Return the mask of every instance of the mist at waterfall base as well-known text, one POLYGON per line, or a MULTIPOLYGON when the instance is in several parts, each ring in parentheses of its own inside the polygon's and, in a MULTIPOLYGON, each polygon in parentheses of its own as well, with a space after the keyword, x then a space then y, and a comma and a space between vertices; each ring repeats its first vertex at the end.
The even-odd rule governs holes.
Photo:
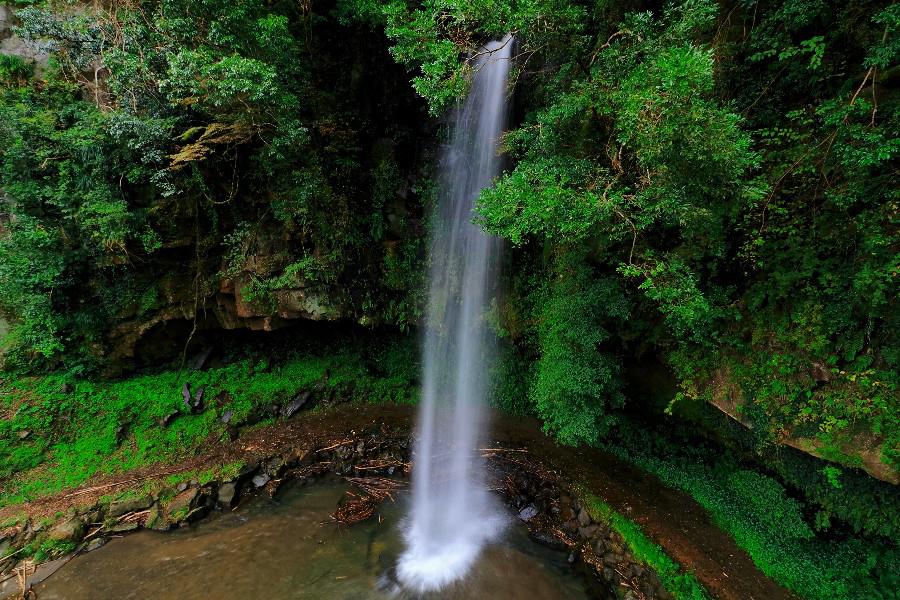
POLYGON ((484 319, 493 292, 500 249, 499 240, 488 236, 472 223, 474 202, 480 192, 499 174, 498 141, 505 125, 508 77, 512 40, 508 35, 504 40, 491 42, 476 55, 470 92, 464 104, 456 110, 452 139, 443 157, 441 199, 432 234, 429 277, 428 322, 424 343, 423 391, 414 457, 412 508, 405 525, 406 549, 397 566, 397 576, 405 586, 420 591, 436 590, 466 575, 485 544, 501 532, 507 518, 486 488, 479 449, 484 418, 486 377, 491 358, 490 334, 484 319))

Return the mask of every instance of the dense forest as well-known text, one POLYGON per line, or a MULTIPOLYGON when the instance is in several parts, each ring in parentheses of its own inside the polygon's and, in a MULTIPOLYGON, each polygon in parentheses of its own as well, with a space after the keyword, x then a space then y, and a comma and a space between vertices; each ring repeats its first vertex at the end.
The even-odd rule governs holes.
MULTIPOLYGON (((738 498, 758 513, 786 500, 783 485, 806 504, 752 527, 781 529, 782 547, 722 516, 760 564, 823 532, 837 550, 810 551, 804 574, 768 566, 777 579, 807 597, 827 597, 822 580, 840 597, 891 597, 890 562, 900 531, 900 305, 900 172, 900 5, 886 0, 688 0, 675 2, 551 0, 246 0, 112 0, 101 3, 13 1, 0 55, 0 315, 10 326, 0 351, 8 377, 116 378, 183 362, 209 341, 245 329, 276 337, 309 323, 412 344, 423 319, 423 280, 439 150, 448 126, 444 116, 466 92, 475 57, 484 41, 514 34, 511 129, 503 136, 505 174, 479 196, 474 221, 504 241, 503 290, 486 316, 500 339, 494 402, 508 411, 537 416, 560 443, 615 447, 674 486, 713 496, 684 466, 698 457, 684 454, 680 470, 645 449, 667 444, 643 418, 677 415, 765 465, 769 475, 738 470, 715 505, 738 498), (872 536, 868 541, 842 545, 850 534, 872 536), (846 581, 829 571, 838 564, 849 573, 846 581), (804 451, 782 456, 785 445, 804 451)), ((25 461, 12 428, 0 424, 0 456, 25 461)))

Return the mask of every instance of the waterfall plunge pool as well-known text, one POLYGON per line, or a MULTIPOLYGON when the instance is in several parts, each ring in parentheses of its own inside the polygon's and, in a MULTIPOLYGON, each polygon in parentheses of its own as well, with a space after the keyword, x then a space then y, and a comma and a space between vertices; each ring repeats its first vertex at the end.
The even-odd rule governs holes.
POLYGON ((112 541, 90 553, 78 556, 36 588, 40 600, 155 599, 209 598, 219 600, 288 599, 342 600, 427 598, 450 600, 475 598, 554 600, 589 599, 585 579, 568 564, 566 553, 552 550, 529 540, 525 526, 514 521, 497 542, 486 547, 467 577, 437 592, 422 595, 398 590, 390 575, 403 549, 400 521, 405 511, 406 494, 382 505, 375 517, 349 528, 325 523, 348 487, 342 479, 333 476, 309 485, 290 485, 274 499, 259 494, 235 510, 189 527, 166 533, 143 531, 112 541))

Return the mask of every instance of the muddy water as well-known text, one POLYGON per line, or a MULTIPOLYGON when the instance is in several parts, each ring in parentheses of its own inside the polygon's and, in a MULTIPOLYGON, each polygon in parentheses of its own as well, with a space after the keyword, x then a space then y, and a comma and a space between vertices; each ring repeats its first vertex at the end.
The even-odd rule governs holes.
MULTIPOLYGON (((331 513, 347 487, 337 479, 306 486, 291 487, 275 500, 256 498, 237 510, 197 526, 168 533, 144 531, 111 542, 88 554, 77 557, 36 589, 40 600, 153 599, 279 600, 284 599, 334 600, 407 598, 391 584, 388 574, 403 548, 397 521, 403 513, 403 499, 383 505, 380 517, 348 529, 321 524, 331 513)), ((469 576, 452 587, 425 597, 443 600, 460 600, 468 598, 558 600, 588 599, 582 579, 569 568, 565 555, 532 543, 521 525, 512 523, 501 542, 488 547, 469 576)))

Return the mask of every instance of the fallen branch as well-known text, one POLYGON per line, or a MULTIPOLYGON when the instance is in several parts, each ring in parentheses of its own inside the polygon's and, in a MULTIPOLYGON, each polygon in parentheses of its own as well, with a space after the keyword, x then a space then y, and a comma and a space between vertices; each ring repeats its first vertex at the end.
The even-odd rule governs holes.
POLYGON ((358 494, 351 491, 347 492, 337 508, 326 523, 335 523, 339 525, 353 525, 364 521, 372 517, 380 504, 386 499, 395 500, 392 495, 404 487, 404 483, 398 480, 376 477, 345 477, 346 480, 362 490, 363 494, 358 494))
POLYGON ((144 476, 121 481, 103 485, 95 486, 76 491, 66 495, 62 498, 69 498, 107 489, 119 486, 126 485, 149 479, 158 478, 177 473, 190 470, 195 467, 192 465, 159 473, 155 473, 144 476))
POLYGON ((339 442, 327 447, 316 450, 316 452, 323 452, 337 448, 346 445, 355 441, 354 439, 349 439, 339 442))

